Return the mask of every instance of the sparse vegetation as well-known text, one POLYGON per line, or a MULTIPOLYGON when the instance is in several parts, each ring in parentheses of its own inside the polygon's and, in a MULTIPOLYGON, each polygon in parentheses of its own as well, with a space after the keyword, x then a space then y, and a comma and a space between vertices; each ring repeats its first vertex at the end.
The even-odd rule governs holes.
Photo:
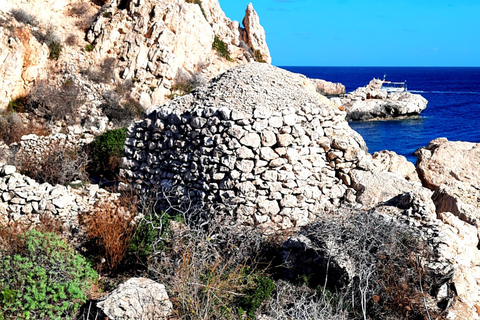
POLYGON ((40 80, 35 83, 29 97, 28 111, 36 115, 49 121, 57 121, 62 120, 69 124, 74 124, 78 109, 83 102, 79 97, 80 91, 79 87, 71 80, 65 81, 59 88, 51 85, 45 80, 40 80))
POLYGON ((8 112, 0 115, 0 140, 1 140, 8 145, 14 142, 19 142, 21 137, 26 134, 27 130, 20 117, 16 113, 8 112))
POLYGON ((260 50, 253 50, 253 56, 255 61, 258 62, 263 63, 267 63, 267 62, 264 58, 260 50))
POLYGON ((85 51, 90 52, 94 50, 94 46, 93 45, 89 43, 89 45, 88 43, 85 47, 85 51))
POLYGON ((186 3, 193 3, 198 5, 199 6, 202 13, 205 18, 206 19, 207 19, 206 14, 204 10, 202 5, 202 1, 200 0, 185 0, 186 3))
POLYGON ((55 41, 51 41, 48 46, 49 48, 49 59, 54 60, 58 60, 59 57, 62 50, 61 42, 53 40, 55 41))
POLYGON ((218 36, 215 35, 213 45, 212 43, 212 48, 216 50, 222 57, 229 61, 233 61, 230 56, 226 43, 219 39, 218 36))
POLYGON ((19 22, 29 25, 33 26, 37 26, 38 24, 36 17, 35 17, 26 11, 22 9, 18 8, 20 9, 12 9, 11 12, 12 16, 19 22))
POLYGON ((45 147, 39 155, 32 152, 21 152, 16 155, 15 165, 18 167, 20 172, 41 183, 47 182, 54 185, 59 184, 65 185, 76 180, 89 180, 86 174, 86 170, 89 160, 86 152, 78 147, 70 147, 65 145, 65 141, 58 140, 51 143, 45 147))

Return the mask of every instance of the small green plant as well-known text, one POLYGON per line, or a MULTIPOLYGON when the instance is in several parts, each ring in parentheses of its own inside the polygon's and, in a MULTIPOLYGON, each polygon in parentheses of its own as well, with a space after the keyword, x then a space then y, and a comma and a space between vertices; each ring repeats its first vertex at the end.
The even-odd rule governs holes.
POLYGON ((18 237, 17 241, 21 243, 19 250, 0 250, 0 298, 3 314, 0 313, 4 319, 71 319, 81 304, 85 302, 91 286, 97 277, 96 273, 82 256, 75 253, 72 247, 54 233, 43 233, 32 229, 25 234, 18 237))
POLYGON ((267 62, 264 58, 260 50, 253 50, 254 61, 255 60, 257 62, 263 63, 267 63, 267 62))
POLYGON ((102 13, 102 17, 106 18, 110 18, 112 17, 112 13, 107 11, 106 11, 102 13))
POLYGON ((85 51, 89 52, 93 51, 94 47, 93 45, 89 43, 89 45, 88 43, 85 47, 85 51))
POLYGON ((117 128, 119 129, 108 130, 95 138, 91 145, 91 155, 94 173, 110 176, 114 176, 118 171, 123 153, 123 149, 126 137, 126 128, 117 128))
POLYGON ((226 43, 224 42, 215 35, 213 45, 212 43, 212 48, 219 52, 222 57, 229 61, 233 61, 230 56, 226 43))
POLYGON ((248 289, 243 293, 245 294, 240 300, 240 305, 239 309, 241 314, 243 310, 247 314, 250 319, 255 319, 255 312, 265 300, 269 299, 275 289, 275 284, 273 280, 263 275, 253 273, 253 280, 248 289))
POLYGON ((50 42, 48 46, 49 48, 49 59, 54 60, 58 60, 59 57, 62 50, 61 42, 54 40, 50 42))
POLYGON ((8 105, 7 110, 9 112, 13 112, 22 113, 26 111, 26 107, 28 103, 28 101, 27 96, 22 96, 11 100, 8 105))

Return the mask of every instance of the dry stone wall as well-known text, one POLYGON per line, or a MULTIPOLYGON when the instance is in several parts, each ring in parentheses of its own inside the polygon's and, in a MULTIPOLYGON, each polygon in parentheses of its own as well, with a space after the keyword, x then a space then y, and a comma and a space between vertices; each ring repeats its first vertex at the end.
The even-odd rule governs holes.
POLYGON ((17 172, 17 169, 13 166, 0 163, 0 225, 6 225, 13 222, 18 222, 30 225, 40 223, 40 215, 47 215, 52 216, 62 221, 65 227, 70 228, 78 226, 78 215, 81 213, 89 212, 100 203, 109 203, 118 198, 118 194, 114 194, 102 189, 97 185, 91 185, 77 189, 60 185, 52 185, 48 183, 39 183, 32 179, 17 172))
POLYGON ((228 71, 205 86, 160 108, 150 109, 146 119, 128 128, 122 174, 139 188, 163 190, 175 190, 183 200, 198 203, 232 206, 238 219, 250 224, 257 224, 268 228, 283 229, 306 224, 316 216, 346 200, 355 201, 355 191, 349 187, 351 183, 349 173, 361 156, 365 154, 363 139, 350 128, 345 120, 345 113, 326 99, 304 85, 305 78, 265 64, 251 63, 228 71))

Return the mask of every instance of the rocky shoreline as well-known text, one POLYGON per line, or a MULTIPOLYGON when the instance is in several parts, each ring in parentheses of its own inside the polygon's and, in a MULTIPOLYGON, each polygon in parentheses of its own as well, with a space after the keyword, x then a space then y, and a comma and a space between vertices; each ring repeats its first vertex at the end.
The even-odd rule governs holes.
POLYGON ((381 89, 383 81, 378 79, 373 79, 367 86, 359 88, 343 97, 337 98, 332 98, 332 101, 344 107, 347 113, 347 121, 363 121, 380 120, 399 119, 418 116, 422 111, 426 109, 428 101, 419 94, 413 94, 409 92, 392 92, 388 93, 381 89))

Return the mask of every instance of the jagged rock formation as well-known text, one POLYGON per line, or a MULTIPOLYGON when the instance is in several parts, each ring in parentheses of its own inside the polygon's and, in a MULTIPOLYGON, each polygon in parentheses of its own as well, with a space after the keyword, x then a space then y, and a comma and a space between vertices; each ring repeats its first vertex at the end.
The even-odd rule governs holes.
POLYGON ((101 309, 110 320, 126 320, 149 319, 167 320, 172 313, 173 308, 166 291, 165 286, 147 278, 132 278, 121 284, 106 297, 97 303, 97 307, 101 309))
POLYGON ((180 189, 178 197, 191 200, 195 203, 235 205, 237 218, 247 223, 275 229, 283 229, 306 224, 324 211, 348 199, 355 202, 355 191, 350 187, 351 181, 349 174, 365 151, 365 144, 362 138, 352 130, 344 119, 346 114, 324 97, 317 93, 308 79, 265 64, 252 63, 232 69, 186 96, 176 99, 160 108, 151 108, 146 119, 129 128, 126 143, 123 176, 139 187, 147 189, 180 189))
POLYGON ((344 107, 347 113, 347 120, 351 121, 364 120, 390 119, 414 116, 418 115, 426 108, 428 101, 420 95, 407 92, 392 92, 388 93, 384 90, 380 89, 382 85, 383 81, 378 79, 373 79, 366 87, 362 87, 348 94, 343 98, 333 98, 332 100, 336 103, 344 107))
POLYGON ((271 63, 272 59, 271 60, 270 53, 266 41, 265 32, 263 28, 260 24, 259 17, 254 9, 252 4, 250 3, 247 7, 244 18, 242 22, 245 28, 241 30, 241 35, 243 40, 249 47, 253 49, 254 53, 254 57, 256 61, 262 62, 271 63))
POLYGON ((424 186, 434 191, 433 198, 436 208, 437 213, 450 212, 457 216, 462 220, 474 226, 480 231, 480 176, 478 169, 480 162, 480 144, 465 142, 453 142, 449 141, 445 138, 439 138, 430 142, 429 145, 416 151, 418 159, 417 164, 417 170, 424 186))
POLYGON ((265 41, 265 34, 258 22, 258 16, 250 5, 246 15, 252 17, 253 22, 247 24, 248 30, 240 28, 239 23, 230 21, 221 10, 217 0, 203 1, 201 5, 194 3, 187 3, 183 0, 146 1, 139 3, 132 1, 114 1, 103 7, 103 11, 87 36, 88 40, 95 46, 95 52, 99 57, 111 56, 119 59, 117 70, 121 79, 134 79, 140 101, 146 106, 164 102, 166 97, 171 94, 171 88, 176 83, 188 80, 198 73, 207 79, 236 65, 253 61, 255 52, 267 61, 271 61, 265 41), (225 43, 231 62, 217 54, 212 47, 215 36, 225 43), (240 38, 244 38, 251 42, 244 43, 240 38))

